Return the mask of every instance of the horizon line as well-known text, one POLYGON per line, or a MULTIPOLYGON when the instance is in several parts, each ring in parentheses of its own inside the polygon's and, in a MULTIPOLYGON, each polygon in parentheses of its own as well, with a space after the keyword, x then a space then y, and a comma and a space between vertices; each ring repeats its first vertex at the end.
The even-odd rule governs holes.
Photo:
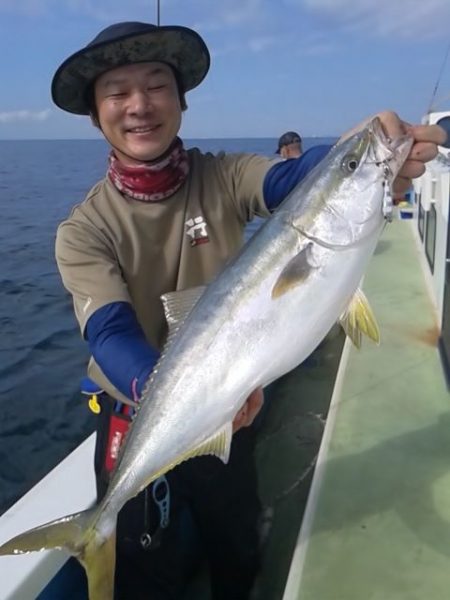
MULTIPOLYGON (((109 143, 103 138, 91 138, 86 138, 0 138, 0 142, 13 142, 20 141, 24 142, 51 141, 96 141, 109 143)), ((225 137, 216 136, 212 137, 183 137, 182 139, 187 141, 192 140, 277 140, 279 137, 269 136, 251 136, 225 137)), ((331 139, 341 137, 337 135, 305 135, 302 139, 331 139)))

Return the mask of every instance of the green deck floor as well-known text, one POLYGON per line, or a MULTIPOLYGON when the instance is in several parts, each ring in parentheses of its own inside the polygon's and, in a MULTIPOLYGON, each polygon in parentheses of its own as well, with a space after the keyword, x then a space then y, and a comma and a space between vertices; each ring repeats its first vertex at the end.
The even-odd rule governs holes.
POLYGON ((252 600, 281 600, 283 593, 309 492, 322 437, 344 341, 343 331, 337 327, 330 334, 324 342, 305 363, 273 384, 269 392, 269 408, 259 434, 256 453, 259 476, 260 495, 265 511, 272 514, 271 526, 263 547, 263 561, 261 573, 254 590, 252 600))
POLYGON ((327 422, 301 534, 297 546, 284 600, 447 600, 450 596, 450 402, 436 345, 436 323, 409 222, 397 221, 387 227, 366 275, 364 289, 377 318, 381 332, 381 344, 379 348, 367 341, 361 351, 345 346, 343 361, 347 360, 340 394, 334 397, 327 422))

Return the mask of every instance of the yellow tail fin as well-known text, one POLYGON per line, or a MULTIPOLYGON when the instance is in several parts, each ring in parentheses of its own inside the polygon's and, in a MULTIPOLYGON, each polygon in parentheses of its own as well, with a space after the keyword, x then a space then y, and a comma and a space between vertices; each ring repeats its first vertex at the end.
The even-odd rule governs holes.
POLYGON ((88 581, 89 600, 113 600, 114 596, 114 578, 115 568, 116 540, 115 529, 111 536, 99 544, 93 534, 91 541, 87 543, 83 551, 82 556, 77 557, 85 569, 88 581))
POLYGON ((54 549, 65 550, 77 558, 86 570, 89 590, 89 600, 113 600, 114 594, 115 548, 116 536, 114 527, 109 538, 102 538, 94 527, 97 522, 98 512, 97 507, 83 512, 67 516, 23 533, 17 536, 0 546, 0 556, 11 554, 21 554, 48 549, 54 549))

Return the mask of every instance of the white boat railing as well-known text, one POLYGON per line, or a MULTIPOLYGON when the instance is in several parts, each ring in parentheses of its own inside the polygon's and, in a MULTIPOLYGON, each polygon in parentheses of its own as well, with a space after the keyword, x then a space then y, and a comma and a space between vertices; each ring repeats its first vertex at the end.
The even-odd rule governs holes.
MULTIPOLYGON (((92 434, 65 459, 6 512, 0 518, 0 544, 14 536, 31 528, 61 517, 88 508, 96 501, 96 493, 93 460, 95 441, 95 434, 92 434)), ((37 552, 19 556, 0 556, 0 600, 34 600, 40 593, 68 559, 68 555, 56 550, 37 552)))

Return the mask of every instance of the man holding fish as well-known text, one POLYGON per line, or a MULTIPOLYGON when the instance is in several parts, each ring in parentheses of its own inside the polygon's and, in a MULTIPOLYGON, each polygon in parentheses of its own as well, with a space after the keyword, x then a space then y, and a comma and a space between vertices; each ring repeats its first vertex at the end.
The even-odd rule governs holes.
MULTIPOLYGON (((76 532, 67 527, 65 542, 57 541, 75 555, 82 555, 88 574, 91 600, 115 598, 180 598, 187 574, 189 551, 183 554, 184 535, 179 518, 186 505, 197 529, 210 567, 213 600, 248 599, 259 565, 258 527, 259 505, 253 453, 255 419, 264 401, 261 387, 293 365, 306 347, 293 357, 254 364, 257 345, 245 347, 245 321, 242 325, 241 342, 229 356, 226 349, 215 353, 215 334, 203 332, 207 322, 216 323, 211 306, 223 304, 223 314, 234 314, 230 284, 230 301, 216 276, 241 247, 245 224, 256 215, 269 216, 314 167, 338 150, 323 145, 307 150, 300 158, 281 162, 254 155, 203 154, 197 149, 185 150, 178 134, 186 104, 185 93, 200 84, 209 69, 209 52, 198 33, 183 27, 128 22, 112 25, 59 66, 52 83, 52 96, 58 107, 75 114, 89 115, 111 146, 108 172, 58 229, 56 255, 63 282, 73 297, 76 316, 93 355, 88 374, 112 400, 103 400, 96 452, 96 468, 100 505, 91 512, 73 516, 76 532), (154 552, 139 543, 153 519, 149 483, 166 473, 173 501, 170 522, 154 552), (103 463, 108 450, 111 407, 115 401, 138 412, 109 487, 103 463), (118 546, 115 585, 108 570, 114 569, 114 549, 118 546), (162 432, 152 446, 150 429, 162 432), (190 408, 177 408, 192 394, 190 408), (210 305, 201 286, 209 283, 210 305), (218 416, 214 408, 219 402, 226 416, 218 416), (119 511, 118 534, 115 542, 115 516, 119 511), (159 452, 164 458, 149 464, 159 452)), ((437 152, 437 145, 445 140, 445 133, 438 126, 411 126, 389 111, 379 113, 377 124, 371 119, 343 135, 339 145, 352 144, 354 159, 343 158, 350 177, 375 139, 378 146, 372 161, 383 165, 394 195, 402 196, 437 152)), ((313 280, 321 260, 326 261, 339 244, 321 240, 320 226, 303 217, 291 225, 306 242, 268 284, 272 299, 280 299, 279 311, 289 311, 283 303, 299 282, 313 280)), ((344 226, 339 239, 343 246, 361 234, 344 226)), ((29 541, 25 533, 18 550, 41 548, 42 541, 29 541)), ((248 279, 231 277, 237 288, 252 280, 251 260, 248 279)), ((228 330, 221 320, 220 335, 228 330)), ((343 219, 332 221, 339 230, 343 219)))

